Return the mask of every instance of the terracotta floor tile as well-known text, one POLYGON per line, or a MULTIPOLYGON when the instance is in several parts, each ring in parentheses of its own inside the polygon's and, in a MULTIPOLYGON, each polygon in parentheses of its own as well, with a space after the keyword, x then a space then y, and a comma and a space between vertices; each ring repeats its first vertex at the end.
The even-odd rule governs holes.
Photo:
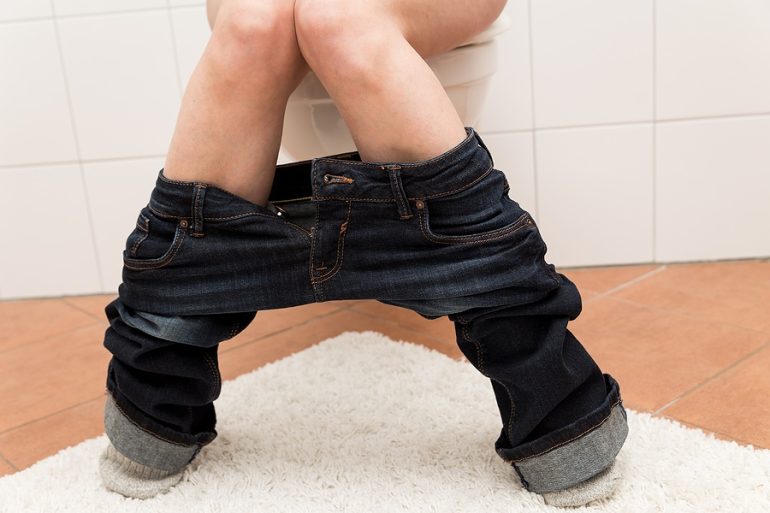
POLYGON ((569 323, 568 327, 599 364, 603 371, 609 373, 618 380, 624 400, 631 409, 655 411, 766 343, 767 335, 759 332, 716 322, 694 319, 605 296, 585 305, 577 319, 569 323))
POLYGON ((20 470, 28 467, 37 461, 54 454, 63 449, 104 433, 103 416, 105 396, 84 403, 0 434, 0 451, 14 466, 20 470))
POLYGON ((1 455, 0 457, 0 477, 10 474, 15 473, 16 471, 1 455))
POLYGON ((73 329, 93 323, 94 319, 60 299, 29 299, 26 300, 0 301, 0 353, 18 346, 44 339, 73 329))
POLYGON ((263 337, 294 327, 318 316, 328 315, 333 312, 350 307, 359 301, 329 301, 304 305, 281 309, 275 309, 258 311, 254 319, 248 327, 231 340, 226 341, 220 350, 230 349, 263 337))
POLYGON ((62 299, 67 303, 90 315, 98 321, 107 321, 105 311, 105 307, 113 300, 117 297, 117 294, 108 294, 104 295, 65 296, 62 299))
POLYGON ((627 288, 614 292, 613 296, 668 311, 680 313, 703 319, 722 322, 770 333, 770 261, 746 261, 718 262, 685 264, 669 264, 665 270, 627 288))
POLYGON ((102 346, 106 324, 96 323, 92 324, 0 353, 0 433, 25 423, 100 396, 104 392, 107 366, 111 354, 102 346))
POLYGON ((766 345, 762 350, 724 372, 724 373, 662 411, 664 416, 688 422, 708 430, 713 430, 770 450, 770 345, 766 345))
POLYGON ((333 337, 345 331, 376 331, 396 340, 402 340, 421 344, 444 353, 451 357, 460 358, 461 356, 453 341, 445 342, 400 327, 394 323, 377 319, 367 315, 348 310, 341 310, 286 331, 238 346, 232 349, 220 350, 220 368, 224 379, 232 379, 237 376, 255 369, 270 362, 283 358, 313 345, 325 339, 333 337))
POLYGON ((605 267, 583 268, 557 268, 558 272, 567 276, 578 288, 582 296, 583 292, 603 293, 655 270, 661 266, 656 264, 654 265, 636 265, 605 267))

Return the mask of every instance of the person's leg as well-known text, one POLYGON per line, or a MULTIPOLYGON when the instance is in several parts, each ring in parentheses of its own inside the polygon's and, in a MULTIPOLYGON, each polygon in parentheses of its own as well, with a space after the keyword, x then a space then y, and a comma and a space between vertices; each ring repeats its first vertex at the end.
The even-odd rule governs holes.
POLYGON ((506 0, 450 0, 439 2, 432 0, 295 0, 295 19, 297 38, 302 55, 329 93, 349 129, 363 161, 396 161, 409 162, 431 158, 453 147, 465 138, 464 126, 441 84, 424 59, 454 48, 491 24, 503 9, 506 0))
POLYGON ((187 85, 164 167, 164 173, 168 179, 204 182, 218 186, 262 206, 267 203, 279 150, 287 99, 309 70, 297 47, 293 17, 293 0, 210 0, 208 6, 212 35, 187 85))

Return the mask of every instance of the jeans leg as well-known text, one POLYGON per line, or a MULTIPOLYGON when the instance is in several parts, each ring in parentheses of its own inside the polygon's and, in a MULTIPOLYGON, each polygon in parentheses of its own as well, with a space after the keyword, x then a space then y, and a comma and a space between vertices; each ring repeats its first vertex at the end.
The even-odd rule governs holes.
POLYGON ((505 305, 490 306, 490 297, 469 297, 435 300, 380 300, 384 303, 411 309, 427 319, 435 319, 445 314, 454 324, 457 344, 470 363, 490 380, 502 420, 502 428, 495 445, 497 454, 512 465, 526 490, 542 494, 561 491, 582 483, 610 467, 626 439, 628 430, 618 384, 610 374, 605 375, 566 325, 580 314, 582 306, 580 295, 575 285, 565 276, 556 272, 550 264, 541 263, 540 272, 546 271, 553 279, 553 286, 544 294, 520 288, 505 305), (473 307, 473 303, 486 305, 473 307))
POLYGON ((565 276, 558 274, 560 285, 544 298, 532 303, 480 308, 448 316, 454 321, 458 345, 466 357, 479 371, 490 379, 504 426, 494 446, 498 455, 512 464, 526 489, 540 493, 559 491, 589 479, 609 466, 614 460, 627 436, 626 413, 622 406, 618 383, 608 374, 603 374, 596 363, 567 327, 568 321, 577 317, 581 309, 580 295, 574 284, 565 276))
POLYGON ((245 328, 255 316, 255 312, 182 317, 160 316, 130 309, 117 298, 104 308, 110 323, 105 335, 104 345, 112 354, 106 382, 110 396, 105 406, 105 430, 112 444, 127 457, 150 467, 166 470, 177 470, 192 460, 202 447, 218 436, 215 429, 216 417, 213 402, 220 394, 221 386, 217 355, 218 343, 230 338, 245 328))

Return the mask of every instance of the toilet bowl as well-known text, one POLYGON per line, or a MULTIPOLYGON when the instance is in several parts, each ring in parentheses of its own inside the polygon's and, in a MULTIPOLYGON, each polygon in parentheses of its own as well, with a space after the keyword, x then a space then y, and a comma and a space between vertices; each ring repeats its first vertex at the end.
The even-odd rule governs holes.
MULTIPOLYGON (((443 86, 465 126, 475 126, 480 117, 493 75, 497 69, 497 36, 512 27, 510 17, 504 12, 485 30, 450 51, 425 59, 443 86)), ((355 150, 355 144, 343 119, 329 95, 312 69, 289 98, 284 121, 281 148, 294 160, 303 160, 355 150)))

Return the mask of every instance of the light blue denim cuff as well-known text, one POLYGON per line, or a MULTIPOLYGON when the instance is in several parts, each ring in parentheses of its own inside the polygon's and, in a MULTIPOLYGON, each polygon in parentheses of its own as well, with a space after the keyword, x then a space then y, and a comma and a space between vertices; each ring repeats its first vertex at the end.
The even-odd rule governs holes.
POLYGON ((155 469, 174 472, 179 470, 192 460, 200 448, 196 445, 188 446, 162 439, 142 429, 129 419, 119 408, 110 394, 107 394, 104 416, 105 431, 112 445, 122 454, 133 461, 155 469))
POLYGON ((571 487, 594 476, 609 466, 614 460, 623 445, 628 433, 628 428, 625 412, 619 402, 612 409, 609 416, 596 427, 581 436, 540 454, 534 455, 512 463, 517 471, 528 484, 528 490, 537 493, 555 492, 571 487))

